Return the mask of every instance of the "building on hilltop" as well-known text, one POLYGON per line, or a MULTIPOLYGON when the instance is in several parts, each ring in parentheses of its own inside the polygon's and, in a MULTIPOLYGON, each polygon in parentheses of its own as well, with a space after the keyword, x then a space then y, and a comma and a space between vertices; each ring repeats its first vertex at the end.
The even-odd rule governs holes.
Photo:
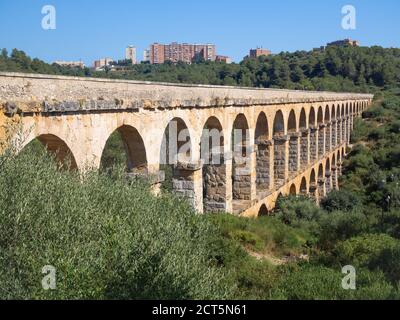
POLYGON ((215 60, 216 62, 220 62, 228 64, 231 64, 232 63, 232 59, 230 57, 221 55, 217 55, 215 60))
POLYGON ((215 61, 216 55, 216 49, 215 45, 211 44, 189 44, 185 43, 181 44, 174 42, 167 45, 156 43, 151 44, 150 49, 145 51, 144 58, 145 61, 150 61, 151 64, 161 64, 167 61, 170 61, 174 63, 180 62, 191 63, 202 59, 206 61, 215 61))
POLYGON ((136 47, 135 47, 131 45, 125 49, 125 60, 131 60, 132 62, 132 64, 136 64, 137 62, 136 47))
POLYGON ((95 70, 102 68, 111 64, 114 60, 111 58, 101 58, 103 59, 95 60, 93 66, 95 70))
POLYGON ((327 44, 328 47, 334 46, 343 47, 351 46, 352 47, 358 47, 360 46, 360 42, 356 40, 348 39, 343 39, 345 40, 340 40, 332 42, 327 44))
POLYGON ((83 69, 85 68, 85 64, 81 61, 55 61, 52 63, 62 66, 70 67, 75 68, 79 68, 83 69))
POLYGON ((251 49, 249 53, 249 57, 252 58, 257 58, 261 56, 268 56, 272 54, 273 53, 269 50, 261 48, 257 48, 255 49, 251 49))

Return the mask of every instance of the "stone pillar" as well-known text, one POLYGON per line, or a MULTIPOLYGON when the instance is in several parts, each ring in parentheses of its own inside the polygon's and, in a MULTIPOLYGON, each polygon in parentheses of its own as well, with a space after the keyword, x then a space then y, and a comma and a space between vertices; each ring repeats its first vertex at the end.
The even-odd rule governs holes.
POLYGON ((340 118, 337 121, 337 146, 341 145, 342 141, 342 133, 341 124, 342 122, 340 118))
POLYGON ((324 198, 326 193, 325 186, 325 180, 322 176, 322 178, 318 178, 317 185, 318 183, 318 202, 319 202, 324 198))
POLYGON ((334 190, 338 190, 339 189, 338 182, 338 170, 337 166, 333 166, 331 169, 332 173, 332 187, 334 190))
POLYGON ((329 122, 325 130, 325 153, 329 153, 332 148, 332 127, 331 122, 329 122))
POLYGON ((348 116, 347 119, 348 124, 347 127, 347 143, 350 144, 351 140, 352 125, 351 122, 351 116, 348 116))
POLYGON ((347 122, 345 118, 343 118, 342 121, 342 143, 346 143, 347 142, 347 138, 346 136, 347 132, 346 128, 347 126, 347 122))
POLYGON ((315 126, 310 126, 310 163, 314 163, 317 159, 318 147, 318 128, 313 127, 315 126))
POLYGON ((288 157, 289 147, 289 136, 275 136, 274 139, 274 171, 275 189, 279 188, 279 187, 283 186, 288 179, 289 174, 288 173, 288 165, 289 161, 288 157))
POLYGON ((225 160, 226 180, 226 200, 225 204, 227 213, 233 213, 233 208, 232 203, 233 197, 232 199, 233 189, 233 158, 231 150, 227 153, 225 153, 225 157, 224 162, 225 160))
POLYGON ((270 174, 269 180, 270 184, 269 185, 269 190, 274 190, 275 188, 275 175, 274 171, 275 165, 274 161, 275 157, 275 144, 273 139, 269 142, 271 143, 270 150, 269 155, 270 153, 269 168, 269 176, 270 174))
POLYGON ((310 129, 305 129, 305 128, 301 130, 300 147, 300 166, 303 170, 304 169, 310 164, 310 129))
POLYGON ((325 152, 325 137, 326 125, 324 124, 319 124, 318 143, 318 159, 322 158, 324 156, 325 152))
POLYGON ((220 153, 213 156, 213 162, 209 164, 203 166, 203 194, 204 212, 227 212, 227 190, 226 186, 227 184, 227 180, 225 158, 224 154, 220 153), (219 161, 214 161, 214 159, 219 161))
POLYGON ((317 187, 316 183, 314 182, 310 182, 309 190, 309 194, 310 198, 317 202, 318 202, 317 187))
POLYGON ((141 172, 139 171, 133 171, 126 174, 128 179, 136 180, 138 179, 147 181, 149 183, 151 192, 156 196, 160 195, 161 191, 161 186, 162 184, 165 180, 165 171, 162 171, 158 170, 159 166, 149 166, 147 170, 141 172))
POLYGON ((249 153, 250 149, 242 146, 242 152, 237 152, 234 154, 232 174, 233 179, 232 183, 233 187, 233 200, 246 200, 250 201, 252 198, 252 179, 253 181, 252 174, 253 168, 254 168, 252 159, 253 155, 253 152, 249 153))
POLYGON ((325 190, 327 195, 328 194, 332 191, 332 175, 330 171, 328 171, 329 172, 326 172, 325 190))
POLYGON ((194 164, 179 163, 173 167, 173 176, 172 180, 173 186, 173 192, 178 195, 185 197, 197 212, 203 213, 203 199, 202 166, 201 162, 194 164))
POLYGON ((289 176, 294 176, 292 175, 296 174, 300 167, 299 163, 300 157, 300 148, 299 150, 300 144, 300 133, 298 132, 291 132, 293 133, 289 133, 289 162, 288 166, 289 172, 289 176))
POLYGON ((250 178, 251 176, 250 185, 251 189, 250 200, 253 202, 257 197, 257 186, 256 182, 257 176, 256 172, 257 154, 258 149, 257 145, 253 145, 249 148, 248 148, 250 159, 250 178))
POLYGON ((271 152, 272 142, 268 140, 260 140, 256 142, 257 144, 257 167, 256 171, 257 175, 256 180, 257 188, 257 192, 265 191, 270 189, 271 185, 270 165, 271 157, 271 152))

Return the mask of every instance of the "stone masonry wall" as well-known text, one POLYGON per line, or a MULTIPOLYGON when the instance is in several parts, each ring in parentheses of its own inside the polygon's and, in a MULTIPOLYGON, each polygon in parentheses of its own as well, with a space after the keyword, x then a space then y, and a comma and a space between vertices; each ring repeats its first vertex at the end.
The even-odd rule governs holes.
POLYGON ((225 86, 197 85, 161 83, 154 83, 139 81, 105 79, 14 73, 0 73, 0 105, 14 112, 45 112, 49 113, 86 111, 93 110, 134 110, 142 108, 162 109, 169 108, 216 107, 233 106, 266 105, 270 104, 332 101, 336 100, 371 99, 372 95, 364 95, 348 93, 319 92, 252 88, 241 88, 225 86))
POLYGON ((321 128, 319 129, 318 140, 318 158, 319 158, 325 153, 324 150, 324 142, 325 128, 321 128))
POLYGON ((335 121, 332 125, 332 146, 335 147, 336 147, 337 143, 337 125, 335 121))
POLYGON ((317 132, 315 129, 311 129, 310 134, 310 150, 311 160, 314 161, 316 160, 317 156, 317 146, 316 142, 317 132))
POLYGON ((203 166, 203 188, 204 210, 209 212, 213 212, 224 211, 226 208, 226 166, 223 164, 219 165, 207 165, 203 166))
POLYGON ((326 127, 325 132, 325 152, 329 152, 329 151, 331 148, 331 137, 332 139, 331 130, 331 126, 330 124, 326 127))
POLYGON ((268 190, 270 185, 270 175, 269 171, 270 163, 269 164, 270 158, 270 146, 264 144, 264 145, 260 144, 259 146, 258 144, 257 157, 257 164, 256 171, 257 179, 256 177, 257 186, 257 190, 268 190))
POLYGON ((308 146, 308 133, 303 133, 300 139, 300 149, 301 155, 300 162, 301 160, 301 165, 303 168, 307 166, 308 160, 308 151, 309 153, 308 146))
POLYGON ((194 200, 195 202, 195 186, 192 174, 192 172, 190 171, 175 169, 174 167, 173 172, 172 185, 174 193, 180 196, 182 196, 186 198, 190 204, 194 206, 195 205, 194 200))
POLYGON ((292 136, 289 141, 289 171, 291 174, 295 173, 298 169, 298 144, 299 140, 298 136, 292 136))
POLYGON ((274 145, 274 171, 275 183, 275 187, 283 185, 285 181, 285 172, 286 156, 285 158, 286 150, 286 141, 281 139, 276 139, 274 145))

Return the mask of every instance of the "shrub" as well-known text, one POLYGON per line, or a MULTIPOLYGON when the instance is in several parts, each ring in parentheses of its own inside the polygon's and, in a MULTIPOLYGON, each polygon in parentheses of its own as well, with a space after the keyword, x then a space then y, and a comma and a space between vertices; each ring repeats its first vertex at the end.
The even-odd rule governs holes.
POLYGON ((328 248, 335 244, 337 241, 344 240, 348 239, 366 232, 370 227, 370 223, 368 219, 362 212, 358 211, 346 212, 341 211, 337 211, 326 215, 323 215, 320 221, 321 230, 320 245, 325 248, 328 248))
POLYGON ((211 299, 227 297, 235 285, 226 283, 225 276, 221 269, 211 265, 213 255, 211 243, 215 242, 216 229, 203 218, 196 215, 185 202, 170 196, 156 198, 150 194, 147 186, 139 183, 127 183, 122 174, 114 180, 107 175, 91 172, 83 176, 59 170, 56 164, 45 154, 38 156, 25 152, 16 157, 0 157, 0 184, 5 187, 0 189, 0 280, 2 284, 0 298, 16 299, 211 299), (42 268, 46 265, 54 265, 57 273, 57 289, 46 291, 41 288, 42 268))
POLYGON ((326 198, 321 201, 321 206, 326 210, 330 212, 337 211, 350 211, 360 205, 360 200, 358 196, 351 192, 345 190, 341 190, 337 191, 336 190, 329 193, 326 198))
POLYGON ((388 234, 397 239, 400 239, 400 210, 394 210, 383 214, 380 221, 381 225, 380 226, 382 231, 388 234))
POLYGON ((349 264, 355 266, 368 266, 370 262, 376 259, 380 255, 383 250, 393 248, 398 242, 397 240, 387 235, 383 234, 367 234, 360 236, 351 238, 338 244, 335 249, 335 252, 339 260, 343 264, 349 264))
POLYGON ((342 286, 342 281, 346 274, 341 274, 341 268, 336 270, 320 266, 304 265, 298 268, 294 268, 287 273, 272 291, 272 298, 277 299, 300 300, 335 300, 368 299, 376 300, 379 299, 391 299, 397 294, 396 289, 389 283, 385 279, 382 273, 376 272, 371 272, 365 269, 360 269, 356 271, 356 290, 345 290, 342 286))
POLYGON ((398 243, 396 246, 392 246, 381 251, 379 256, 375 257, 375 259, 370 262, 370 268, 375 269, 382 270, 385 274, 389 280, 395 283, 400 283, 400 246, 398 243))

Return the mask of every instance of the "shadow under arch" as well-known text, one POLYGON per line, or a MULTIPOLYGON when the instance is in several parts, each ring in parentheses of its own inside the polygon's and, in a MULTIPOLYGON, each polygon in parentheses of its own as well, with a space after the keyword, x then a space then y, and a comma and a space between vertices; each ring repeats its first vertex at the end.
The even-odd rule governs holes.
POLYGON ((315 201, 317 198, 317 185, 316 174, 314 169, 313 168, 310 174, 309 189, 309 191, 310 197, 314 199, 315 201))
POLYGON ((301 181, 300 190, 300 194, 304 196, 306 196, 308 193, 307 186, 307 182, 305 177, 303 177, 301 181))
MULTIPOLYGON (((231 136, 232 136, 231 149, 233 155, 232 166, 232 199, 239 201, 251 201, 251 179, 250 156, 249 144, 250 136, 249 127, 247 119, 244 114, 238 114, 233 124, 231 136)), ((234 207, 237 203, 233 203, 234 207)))
POLYGON ((264 217, 269 215, 268 209, 267 208, 265 204, 263 204, 260 208, 258 213, 258 217, 264 217))
POLYGON ((259 193, 270 189, 270 160, 271 148, 272 144, 269 138, 269 130, 268 121, 266 116, 264 112, 261 112, 258 117, 256 125, 255 136, 255 144, 257 145, 256 164, 256 185, 257 193, 259 193))
POLYGON ((71 150, 66 143, 66 142, 57 136, 52 134, 43 134, 38 136, 32 140, 26 145, 23 148, 20 152, 42 152, 43 148, 53 156, 55 160, 58 164, 61 169, 74 170, 78 170, 78 166, 75 158, 71 150))
MULTIPOLYGON (((160 171, 165 172, 165 180, 162 184, 162 189, 169 191, 177 191, 181 193, 185 191, 184 189, 179 187, 174 181, 179 181, 181 173, 178 166, 188 164, 191 162, 192 152, 192 143, 189 130, 185 122, 182 118, 176 117, 169 121, 164 131, 160 152, 160 171)), ((185 177, 190 179, 191 174, 189 171, 185 173, 185 177)), ((189 193, 194 193, 192 189, 189 193)), ((183 186, 183 183, 179 185, 183 186)))
POLYGON ((289 193, 291 196, 295 196, 297 195, 297 191, 295 183, 294 185, 293 183, 290 187, 289 193))
POLYGON ((123 125, 115 130, 108 139, 103 150, 100 165, 101 170, 108 170, 119 165, 125 165, 127 172, 131 173, 146 174, 148 173, 146 149, 142 138, 136 128, 128 125, 123 125))

